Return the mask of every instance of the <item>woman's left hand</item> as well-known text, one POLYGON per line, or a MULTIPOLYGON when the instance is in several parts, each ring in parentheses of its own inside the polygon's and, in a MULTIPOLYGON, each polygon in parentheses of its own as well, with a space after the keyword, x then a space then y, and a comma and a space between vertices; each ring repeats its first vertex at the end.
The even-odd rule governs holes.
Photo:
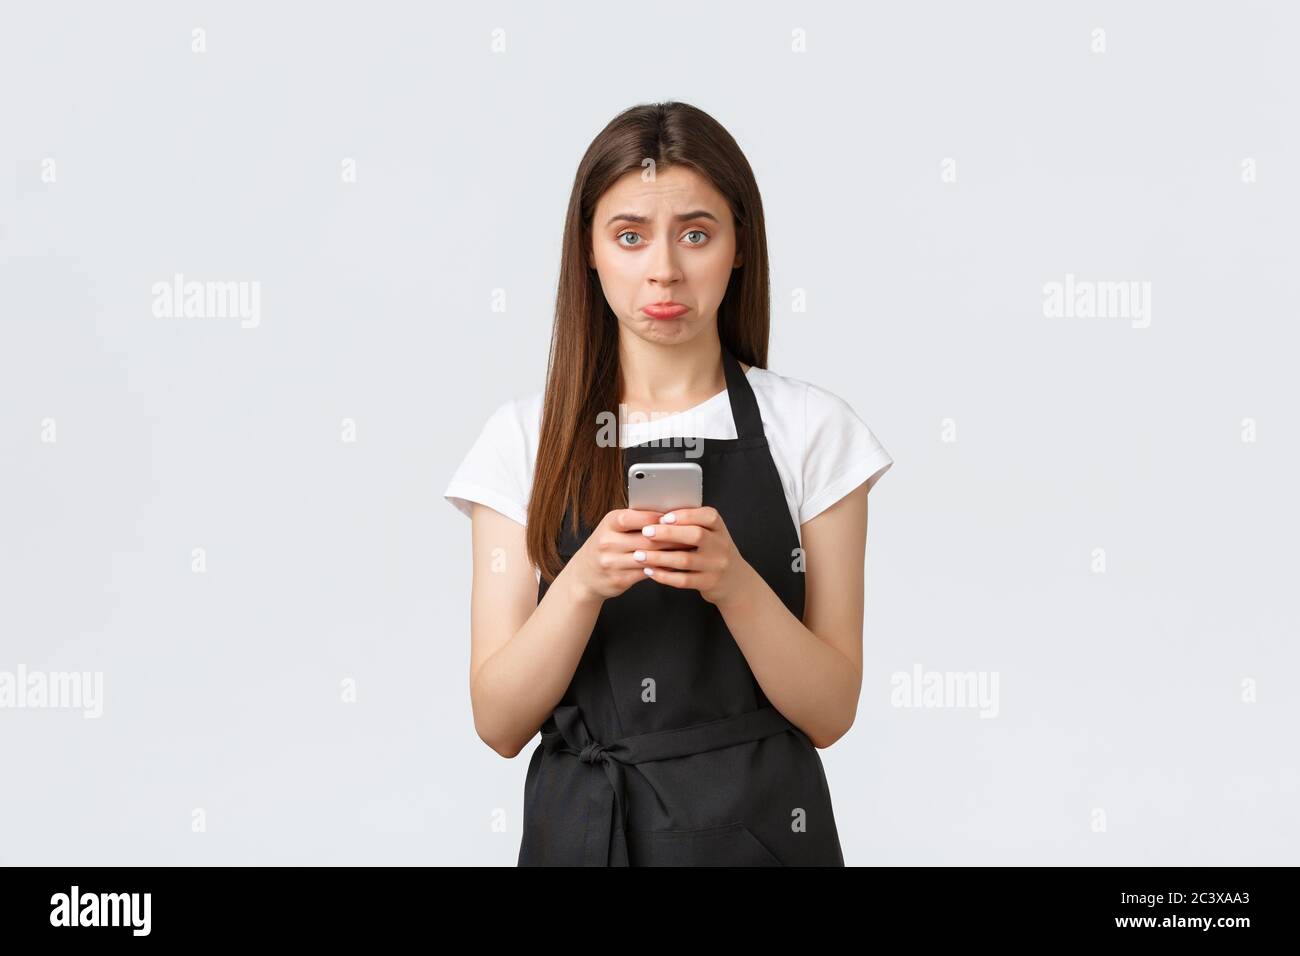
POLYGON ((649 577, 664 584, 680 588, 698 590, 704 599, 717 605, 739 593, 753 569, 739 553, 718 511, 711 506, 667 512, 657 524, 646 526, 642 531, 657 542, 684 546, 681 550, 661 548, 635 551, 636 559, 644 562, 649 577))

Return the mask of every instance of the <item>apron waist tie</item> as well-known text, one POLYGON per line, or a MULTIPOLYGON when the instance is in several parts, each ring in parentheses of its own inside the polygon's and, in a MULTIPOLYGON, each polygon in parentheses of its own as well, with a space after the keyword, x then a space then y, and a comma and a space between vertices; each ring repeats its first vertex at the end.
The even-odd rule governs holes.
POLYGON ((734 716, 679 728, 626 737, 609 744, 603 744, 592 737, 576 705, 563 705, 556 708, 542 725, 542 744, 548 753, 568 753, 577 756, 581 762, 602 766, 609 785, 597 789, 593 796, 596 806, 591 816, 596 825, 589 829, 585 851, 586 866, 628 866, 626 830, 627 814, 624 766, 646 762, 676 758, 759 740, 795 728, 786 717, 770 705, 734 716))

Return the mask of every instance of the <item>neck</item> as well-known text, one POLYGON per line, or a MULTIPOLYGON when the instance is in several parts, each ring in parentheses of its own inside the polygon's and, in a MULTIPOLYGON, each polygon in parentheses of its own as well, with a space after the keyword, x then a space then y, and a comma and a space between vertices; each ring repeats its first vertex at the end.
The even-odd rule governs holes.
POLYGON ((621 338, 619 348, 620 364, 623 382, 621 401, 635 408, 652 408, 664 411, 691 407, 726 389, 726 380, 722 365, 721 343, 716 334, 709 338, 701 336, 691 342, 678 345, 661 345, 630 338, 621 338))

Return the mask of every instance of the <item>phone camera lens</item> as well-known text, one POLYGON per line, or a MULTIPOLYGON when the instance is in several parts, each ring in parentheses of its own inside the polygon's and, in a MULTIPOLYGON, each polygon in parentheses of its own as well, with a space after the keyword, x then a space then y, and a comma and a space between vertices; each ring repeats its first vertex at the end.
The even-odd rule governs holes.
POLYGON ((642 479, 645 477, 643 472, 636 472, 635 474, 635 478, 638 479, 642 479))

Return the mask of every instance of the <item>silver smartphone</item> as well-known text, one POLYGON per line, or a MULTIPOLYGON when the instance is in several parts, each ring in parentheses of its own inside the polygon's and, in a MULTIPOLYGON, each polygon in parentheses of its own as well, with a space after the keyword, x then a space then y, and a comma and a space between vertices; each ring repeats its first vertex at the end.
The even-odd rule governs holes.
POLYGON ((677 509, 702 507, 702 468, 698 463, 682 462, 658 462, 652 463, 633 464, 628 470, 628 500, 630 509, 665 513, 677 509))

